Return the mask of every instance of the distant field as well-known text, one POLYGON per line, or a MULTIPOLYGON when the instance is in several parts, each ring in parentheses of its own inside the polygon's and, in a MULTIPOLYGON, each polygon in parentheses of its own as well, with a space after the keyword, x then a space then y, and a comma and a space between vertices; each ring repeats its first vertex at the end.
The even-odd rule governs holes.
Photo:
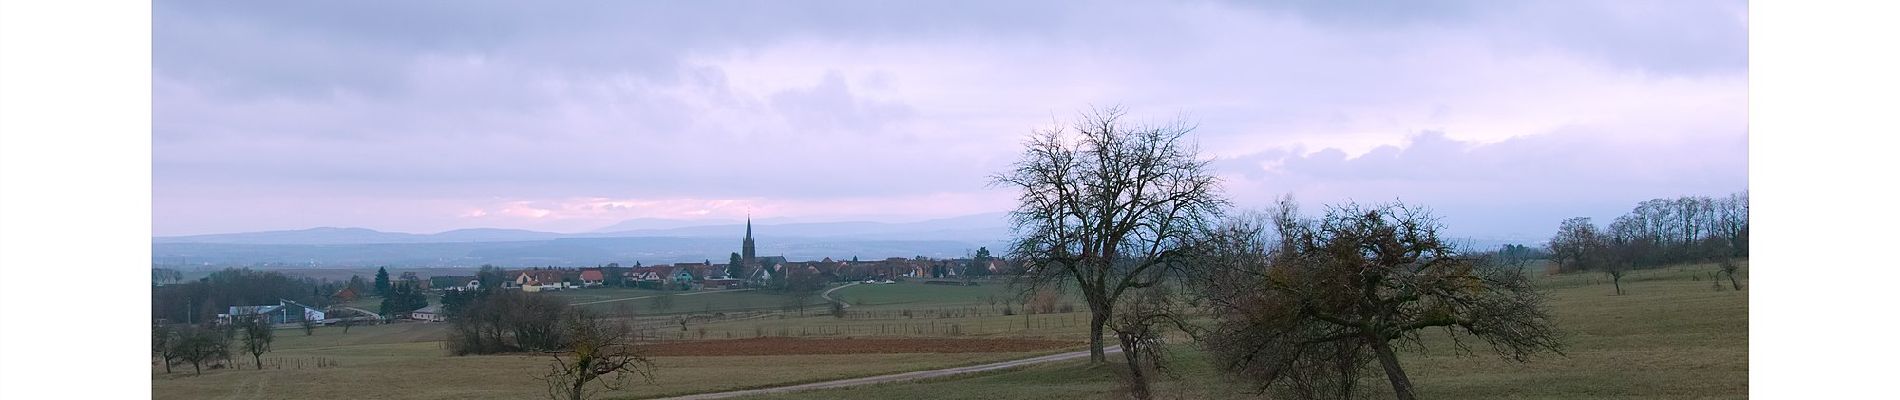
MULTIPOLYGON (((1553 292, 1552 304, 1560 327, 1569 333, 1567 356, 1546 355, 1526 363, 1513 363, 1482 352, 1482 342, 1474 345, 1479 352, 1464 357, 1449 350, 1442 334, 1430 337, 1429 350, 1409 352, 1400 359, 1417 386, 1420 398, 1473 399, 1559 398, 1564 399, 1633 398, 1651 399, 1744 398, 1748 396, 1748 291, 1715 291, 1707 277, 1711 264, 1638 271, 1623 280, 1627 295, 1615 296, 1602 274, 1574 274, 1539 278, 1553 292)), ((923 382, 900 383, 759 397, 763 399, 960 399, 983 398, 1093 399, 1116 396, 1115 367, 1090 366, 1078 361, 923 382)), ((1173 347, 1181 379, 1164 381, 1156 393, 1163 398, 1253 398, 1244 383, 1231 381, 1213 368, 1199 351, 1186 344, 1173 347)), ((1380 373, 1362 378, 1374 397, 1389 397, 1389 387, 1380 373)), ((1748 284, 1744 270, 1741 283, 1748 284)))

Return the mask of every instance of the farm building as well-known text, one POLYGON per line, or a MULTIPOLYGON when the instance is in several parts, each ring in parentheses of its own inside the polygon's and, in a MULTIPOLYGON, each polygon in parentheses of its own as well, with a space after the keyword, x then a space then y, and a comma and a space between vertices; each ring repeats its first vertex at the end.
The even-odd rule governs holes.
POLYGON ((230 307, 228 313, 222 317, 225 323, 240 322, 260 318, 266 319, 273 324, 293 324, 305 321, 322 321, 325 317, 325 313, 321 310, 288 300, 280 299, 278 305, 236 306, 230 307))
POLYGON ((421 321, 436 322, 446 321, 446 318, 440 313, 438 305, 430 305, 414 311, 410 312, 410 318, 421 321))

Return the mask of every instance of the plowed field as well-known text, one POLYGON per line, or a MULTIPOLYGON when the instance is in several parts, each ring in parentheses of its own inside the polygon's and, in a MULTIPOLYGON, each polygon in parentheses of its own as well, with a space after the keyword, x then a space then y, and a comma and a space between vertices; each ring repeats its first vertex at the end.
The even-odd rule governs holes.
POLYGON ((642 352, 650 356, 722 356, 767 355, 841 354, 898 353, 963 353, 1024 352, 1059 349, 1080 346, 1083 342, 1071 341, 1021 339, 925 339, 903 338, 841 338, 805 339, 774 337, 745 339, 671 342, 643 346, 642 352))

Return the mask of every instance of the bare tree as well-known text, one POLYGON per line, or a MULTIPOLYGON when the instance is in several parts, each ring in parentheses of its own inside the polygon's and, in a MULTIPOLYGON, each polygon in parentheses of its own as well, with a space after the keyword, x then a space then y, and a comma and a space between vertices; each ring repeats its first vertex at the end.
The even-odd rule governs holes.
POLYGON ((343 328, 343 333, 347 334, 351 327, 359 323, 357 319, 360 315, 353 311, 346 309, 337 309, 331 312, 337 319, 336 324, 343 328))
POLYGON ((568 339, 565 351, 548 351, 554 359, 550 372, 542 378, 548 385, 550 399, 580 400, 597 393, 600 389, 617 390, 623 388, 628 377, 637 375, 649 383, 653 381, 654 363, 637 352, 634 346, 637 339, 635 331, 625 320, 611 320, 599 317, 577 308, 570 308, 563 316, 563 336, 568 339), (600 384, 590 386, 594 381, 600 384))
POLYGON ((165 367, 167 374, 172 373, 172 367, 178 357, 176 353, 177 349, 175 343, 179 337, 176 331, 172 326, 163 324, 154 324, 152 328, 152 346, 153 352, 160 356, 161 362, 165 367))
POLYGON ((1035 132, 1027 141, 1022 157, 1009 171, 992 177, 992 183, 1020 190, 1018 207, 1011 213, 1014 237, 1009 255, 1029 266, 1013 283, 1027 295, 1041 289, 1060 289, 1074 284, 1090 308, 1090 362, 1105 363, 1103 334, 1118 301, 1127 290, 1155 286, 1167 275, 1160 272, 1176 265, 1193 236, 1215 217, 1227 203, 1219 194, 1218 181, 1193 149, 1181 140, 1194 128, 1182 122, 1153 126, 1124 124, 1124 111, 1117 107, 1085 113, 1070 129, 1057 128, 1035 132))
POLYGON ((274 338, 274 334, 268 322, 262 318, 257 318, 242 323, 243 342, 245 351, 253 355, 255 367, 261 370, 261 354, 270 351, 270 347, 274 338))
POLYGON ((314 331, 317 326, 316 321, 305 318, 299 322, 300 328, 305 332, 306 336, 310 336, 314 334, 314 331))
POLYGON ((1731 283, 1733 289, 1738 291, 1742 290, 1736 277, 1736 275, 1739 271, 1740 267, 1739 264, 1730 258, 1724 258, 1719 262, 1720 270, 1723 274, 1727 275, 1731 283))
POLYGON ((1568 272, 1578 270, 1591 269, 1585 259, 1589 257, 1591 252, 1596 251, 1601 236, 1589 217, 1576 217, 1562 221, 1556 234, 1548 243, 1549 250, 1553 261, 1557 264, 1560 271, 1568 272))
POLYGON ((185 326, 177 331, 177 337, 173 344, 174 348, 173 353, 176 357, 176 362, 180 364, 189 363, 194 367, 194 374, 201 374, 205 364, 220 360, 228 359, 230 355, 228 341, 223 333, 217 329, 194 326, 185 326))
POLYGON ((1179 316, 1184 314, 1179 310, 1171 295, 1164 289, 1168 286, 1164 285, 1135 290, 1132 296, 1123 303, 1123 310, 1116 313, 1110 326, 1119 341, 1120 349, 1128 368, 1124 383, 1129 395, 1136 399, 1152 399, 1150 382, 1154 374, 1174 375, 1169 366, 1169 356, 1166 350, 1166 329, 1171 326, 1194 332, 1179 316))
POLYGON ((1396 204, 1367 207, 1351 204, 1329 208, 1323 219, 1316 221, 1302 218, 1291 200, 1285 199, 1271 221, 1245 221, 1227 224, 1204 248, 1209 262, 1201 273, 1216 326, 1205 334, 1206 344, 1223 368, 1257 380, 1262 391, 1280 387, 1307 398, 1350 398, 1357 385, 1355 377, 1373 360, 1377 360, 1399 399, 1413 399, 1413 386, 1398 361, 1397 346, 1423 347, 1420 330, 1444 327, 1458 351, 1471 351, 1461 335, 1476 336, 1505 357, 1520 361, 1543 349, 1561 353, 1560 334, 1549 319, 1544 293, 1533 287, 1525 271, 1462 254, 1438 236, 1441 225, 1425 209, 1396 204), (1278 229, 1277 244, 1263 235, 1268 224, 1278 229))

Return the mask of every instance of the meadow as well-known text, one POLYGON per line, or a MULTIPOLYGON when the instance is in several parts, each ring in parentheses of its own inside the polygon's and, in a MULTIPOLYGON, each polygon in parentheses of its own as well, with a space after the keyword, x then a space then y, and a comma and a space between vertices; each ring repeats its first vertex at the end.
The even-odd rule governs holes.
MULTIPOLYGON (((1602 273, 1540 276, 1559 326, 1567 333, 1565 355, 1547 354, 1520 364, 1482 352, 1459 355, 1439 332, 1428 333, 1426 348, 1408 350, 1401 359, 1424 398, 1734 398, 1748 396, 1748 291, 1714 290, 1709 275, 1714 266, 1696 265, 1637 271, 1624 278, 1625 295, 1615 295, 1602 273)), ((709 293, 595 288, 561 293, 575 302, 646 315, 639 323, 660 340, 773 337, 846 339, 867 337, 988 339, 1001 338, 1086 339, 1086 312, 1027 314, 1011 289, 997 281, 975 286, 946 286, 909 283, 853 286, 835 291, 832 296, 854 304, 839 318, 822 305, 809 306, 805 316, 782 311, 783 296, 753 291, 709 293), (650 298, 613 302, 607 300, 675 294, 672 310, 654 310, 650 298), (689 320, 682 330, 679 318, 707 312, 749 316, 719 320, 689 320)), ((549 358, 539 355, 448 356, 441 343, 446 323, 401 323, 351 328, 322 327, 309 337, 298 330, 281 330, 265 371, 253 370, 247 354, 234 357, 242 368, 168 374, 154 364, 154 398, 545 398, 544 385, 534 378, 548 369, 549 358)), ((642 398, 782 385, 992 362, 1062 351, 1047 349, 1027 352, 819 354, 655 357, 660 369, 653 384, 637 383, 604 398, 642 398)), ((766 398, 810 399, 853 398, 1101 398, 1116 395, 1115 367, 1067 361, 1023 368, 940 379, 778 395, 766 398)), ((1249 385, 1220 374, 1196 348, 1184 343, 1170 347, 1177 376, 1158 382, 1157 394, 1165 398, 1252 398, 1249 385)), ((1384 396, 1384 377, 1371 370, 1364 381, 1372 396, 1384 396)), ((1071 294, 1057 301, 1081 307, 1071 294)))

